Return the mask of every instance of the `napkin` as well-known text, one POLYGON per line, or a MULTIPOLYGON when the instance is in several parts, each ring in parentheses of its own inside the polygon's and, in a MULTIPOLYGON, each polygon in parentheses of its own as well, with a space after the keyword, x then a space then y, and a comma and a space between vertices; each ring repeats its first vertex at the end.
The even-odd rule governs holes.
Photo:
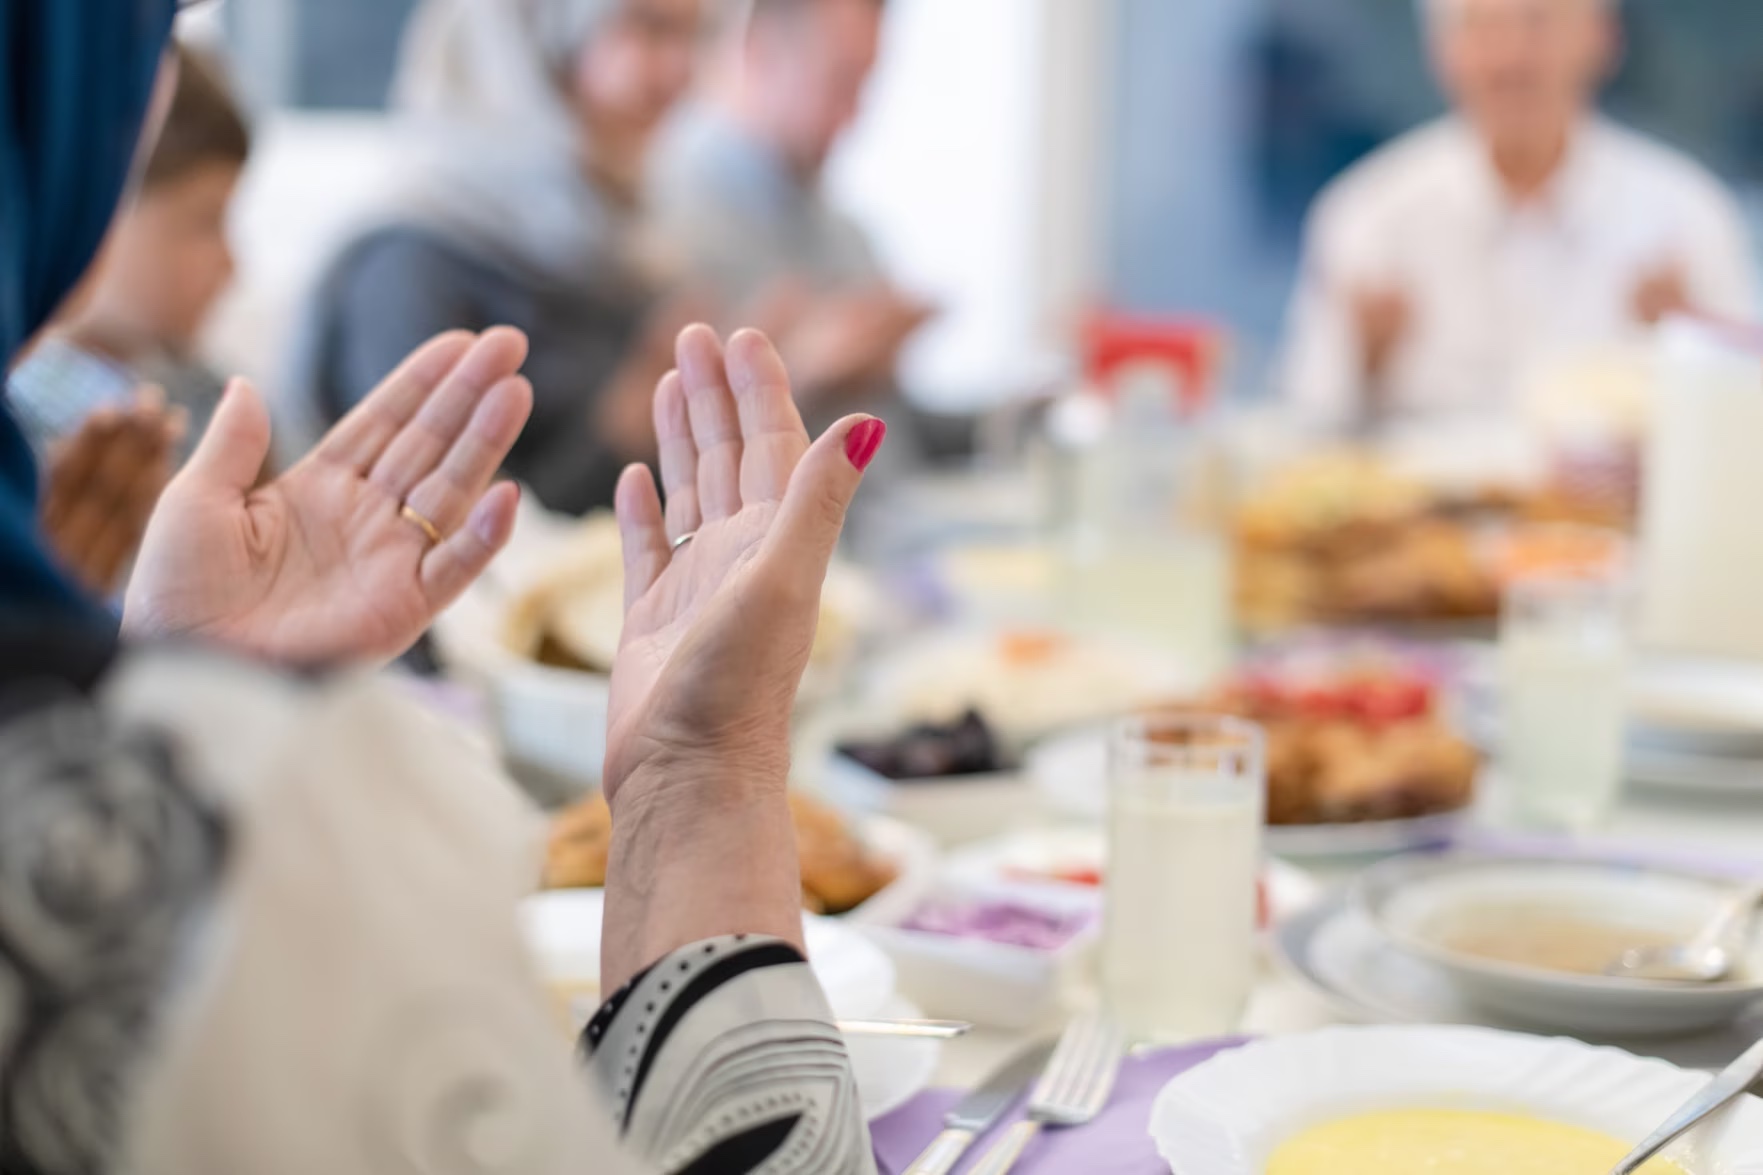
MULTIPOLYGON (((1086 1175, 1166 1175, 1169 1170, 1149 1135, 1148 1126, 1153 1103, 1167 1082, 1221 1053, 1248 1042, 1235 1038, 1146 1054, 1124 1062, 1109 1104, 1092 1124, 1078 1129, 1046 1131, 1030 1146, 1017 1170, 1022 1175, 1048 1175, 1081 1171, 1086 1175)), ((947 1112, 966 1095, 964 1091, 935 1090, 922 1095, 903 1108, 873 1124, 872 1133, 880 1175, 900 1175, 941 1132, 947 1112)), ((1026 1097, 971 1149, 956 1173, 973 1170, 994 1138, 1026 1115, 1026 1097)))

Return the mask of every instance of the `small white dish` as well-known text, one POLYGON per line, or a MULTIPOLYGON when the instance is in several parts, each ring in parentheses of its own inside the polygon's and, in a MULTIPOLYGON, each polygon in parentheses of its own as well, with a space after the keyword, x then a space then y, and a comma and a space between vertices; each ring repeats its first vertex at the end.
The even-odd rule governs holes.
MULTIPOLYGON (((1707 1077, 1619 1051, 1580 1043, 1463 1027, 1343 1027, 1258 1042, 1223 1054, 1175 1079, 1162 1091, 1152 1111, 1150 1133, 1175 1175, 1260 1175, 1279 1146, 1310 1129, 1359 1114, 1406 1109, 1453 1109, 1525 1114, 1602 1133, 1622 1142, 1636 1142, 1706 1084, 1707 1077)), ((1693 1175, 1763 1175, 1763 1103, 1749 1098, 1666 1153, 1693 1175)))
MULTIPOLYGON (((1448 845, 1467 819, 1464 813, 1456 812, 1417 818, 1343 824, 1268 826, 1265 835, 1266 850, 1278 857, 1305 860, 1320 860, 1380 856, 1448 845)), ((1091 728, 1051 739, 1033 748, 1025 761, 1028 775, 1051 811, 1069 818, 1099 822, 1105 819, 1107 801, 1108 735, 1105 730, 1091 728)))
POLYGON ((1382 934, 1402 950, 1439 968, 1468 1000, 1527 1027, 1611 1036, 1673 1035, 1705 1030, 1733 1021, 1763 1000, 1763 951, 1754 950, 1744 973, 1733 981, 1715 984, 1673 984, 1585 975, 1487 959, 1455 949, 1450 941, 1470 922, 1514 911, 1546 921, 1581 921, 1688 938, 1733 895, 1731 883, 1663 869, 1590 862, 1447 856, 1391 861, 1363 875, 1355 888, 1355 903, 1382 934))
POLYGON ((895 965, 900 990, 934 1017, 1013 1031, 1043 1025, 1088 978, 1101 919, 1100 895, 1075 888, 1002 884, 965 884, 947 881, 936 888, 927 900, 951 904, 999 903, 1031 910, 1083 924, 1064 944, 1054 949, 1036 949, 969 937, 933 933, 906 928, 910 916, 881 923, 864 919, 863 931, 885 951, 895 965))

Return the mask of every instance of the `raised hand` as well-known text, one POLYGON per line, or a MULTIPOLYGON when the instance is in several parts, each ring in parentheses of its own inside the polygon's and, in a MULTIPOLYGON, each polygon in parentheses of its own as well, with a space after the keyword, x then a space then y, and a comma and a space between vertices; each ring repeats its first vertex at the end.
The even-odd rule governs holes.
POLYGON ((800 938, 800 898, 794 841, 784 797, 788 780, 790 716, 815 633, 821 588, 850 503, 886 432, 882 421, 860 416, 845 418, 811 446, 779 355, 763 335, 744 330, 723 347, 713 331, 700 325, 683 333, 677 347, 678 370, 661 381, 654 406, 667 510, 646 467, 627 469, 616 496, 626 562, 626 623, 613 674, 605 789, 615 820, 603 972, 609 983, 668 950, 710 935, 745 931, 800 938))
POLYGON ((513 526, 518 489, 490 483, 530 414, 533 390, 517 373, 526 356, 526 339, 502 327, 479 336, 459 333, 442 336, 418 351, 287 474, 262 489, 252 489, 271 444, 269 416, 257 392, 241 380, 231 385, 195 455, 167 489, 149 526, 127 595, 123 624, 132 632, 197 634, 272 659, 299 664, 388 659, 407 649, 505 545, 513 526))
POLYGON ((171 475, 173 451, 188 425, 182 410, 167 410, 160 390, 149 387, 127 407, 101 409, 89 416, 77 431, 54 449, 48 459, 42 515, 43 530, 62 565, 92 594, 107 597, 117 590, 121 575, 138 548, 150 516, 171 475))

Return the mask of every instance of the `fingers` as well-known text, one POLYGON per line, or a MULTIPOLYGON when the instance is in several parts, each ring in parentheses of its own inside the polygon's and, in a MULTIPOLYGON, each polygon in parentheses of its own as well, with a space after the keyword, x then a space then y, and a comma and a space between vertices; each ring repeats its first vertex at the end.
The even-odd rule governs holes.
POLYGON ((627 610, 652 586, 671 561, 671 549, 660 499, 652 473, 646 466, 638 464, 626 468, 617 485, 615 506, 622 539, 625 573, 625 606, 627 610))
POLYGON ((437 612, 451 604, 485 571, 492 560, 506 545, 514 529, 520 498, 518 486, 511 482, 503 482, 490 489, 474 506, 464 524, 424 557, 420 569, 423 593, 431 608, 437 612))
POLYGON ((228 385, 206 431, 181 476, 191 477, 243 494, 248 493, 255 483, 269 454, 271 438, 271 423, 267 408, 254 386, 246 380, 236 378, 228 385))
POLYGON ((795 471, 781 505, 777 521, 766 541, 766 559, 796 578, 797 589, 817 595, 840 538, 846 514, 867 470, 886 436, 886 424, 872 417, 856 416, 843 420, 812 446, 795 471))
POLYGON ((89 586, 98 592, 112 591, 122 568, 136 550, 147 519, 169 476, 171 439, 162 414, 152 409, 141 413, 109 414, 87 423, 68 452, 76 461, 71 474, 65 467, 52 474, 51 502, 44 523, 62 560, 89 586))
POLYGON ((496 385, 477 405, 466 427, 432 473, 421 481, 405 499, 412 508, 431 521, 442 534, 450 534, 466 521, 474 504, 483 496, 530 417, 533 401, 533 388, 524 377, 514 376, 496 385))
POLYGON ((93 477, 95 470, 113 443, 121 424, 120 416, 112 409, 101 409, 89 416, 71 438, 62 444, 52 457, 43 511, 43 526, 52 533, 65 531, 70 512, 78 505, 93 477))
POLYGON ((440 335, 417 350, 353 410, 323 440, 316 451, 319 456, 367 473, 378 460, 478 339, 471 332, 459 331, 440 335))
POLYGON ((741 424, 729 385, 723 348, 714 331, 705 326, 692 326, 680 335, 676 352, 697 458, 698 507, 705 523, 730 517, 739 511, 742 505, 740 476, 743 447, 741 424))
POLYGON ((527 339, 518 330, 499 328, 482 334, 394 437, 368 475, 368 479, 395 500, 402 501, 437 468, 467 430, 484 398, 496 387, 517 374, 527 355, 527 339))
POLYGON ((740 495, 743 502, 778 501, 784 498, 791 476, 809 447, 810 441, 794 399, 785 363, 767 337, 753 330, 739 332, 730 340, 726 352, 726 366, 744 440, 740 471, 740 495))
POLYGON ((697 476, 698 454, 693 435, 681 376, 676 370, 664 376, 656 390, 654 412, 663 487, 666 495, 666 524, 669 537, 676 540, 683 535, 698 530, 703 523, 698 501, 697 476))

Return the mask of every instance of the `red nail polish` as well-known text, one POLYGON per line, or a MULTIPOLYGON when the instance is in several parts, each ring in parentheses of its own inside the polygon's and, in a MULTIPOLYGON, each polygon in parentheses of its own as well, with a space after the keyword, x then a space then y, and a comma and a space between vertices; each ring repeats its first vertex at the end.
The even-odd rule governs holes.
POLYGON ((880 419, 870 418, 856 425, 847 436, 845 447, 848 458, 860 472, 867 470, 877 454, 887 434, 887 425, 880 419))

